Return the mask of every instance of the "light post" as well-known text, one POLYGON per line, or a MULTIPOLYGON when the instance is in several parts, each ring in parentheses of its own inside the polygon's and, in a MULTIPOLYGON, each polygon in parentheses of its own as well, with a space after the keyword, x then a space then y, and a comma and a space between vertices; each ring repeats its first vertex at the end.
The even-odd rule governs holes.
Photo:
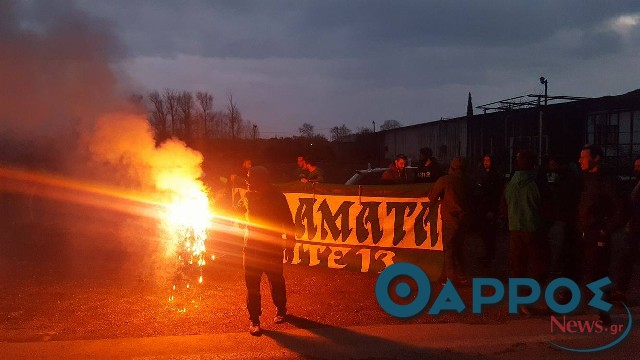
MULTIPOLYGON (((542 149, 543 139, 543 112, 542 107, 539 112, 539 150, 538 158, 539 160, 539 165, 542 165, 542 149)), ((544 85, 544 109, 546 109, 547 103, 548 97, 547 99, 548 93, 548 81, 545 77, 541 76, 539 79, 541 84, 544 85)))

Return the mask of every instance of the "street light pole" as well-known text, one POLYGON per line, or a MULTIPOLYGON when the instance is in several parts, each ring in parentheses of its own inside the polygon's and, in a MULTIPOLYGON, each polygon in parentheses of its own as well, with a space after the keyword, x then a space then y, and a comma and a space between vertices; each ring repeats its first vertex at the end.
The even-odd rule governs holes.
MULTIPOLYGON (((542 149, 543 139, 543 111, 544 110, 540 109, 539 114, 539 151, 538 157, 539 161, 539 165, 542 165, 542 149)), ((540 83, 544 85, 544 99, 545 111, 548 101, 548 92, 547 94, 548 86, 548 80, 544 77, 540 76, 540 83)), ((538 104, 540 103, 538 100, 538 104)))

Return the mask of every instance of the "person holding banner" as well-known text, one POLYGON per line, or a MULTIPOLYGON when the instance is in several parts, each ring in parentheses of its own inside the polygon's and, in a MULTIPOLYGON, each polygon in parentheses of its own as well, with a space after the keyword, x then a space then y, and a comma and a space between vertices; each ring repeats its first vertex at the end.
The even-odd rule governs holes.
POLYGON ((250 334, 256 336, 261 334, 260 318, 261 314, 261 301, 260 286, 262 274, 266 274, 270 287, 272 299, 277 311, 274 321, 275 324, 284 323, 286 314, 286 295, 285 280, 283 274, 283 250, 289 250, 291 246, 285 246, 282 235, 286 235, 286 241, 292 242, 295 238, 295 230, 290 209, 283 193, 274 187, 270 182, 268 170, 260 165, 250 168, 248 175, 249 190, 246 195, 244 203, 247 221, 243 254, 243 261, 247 291, 247 307, 251 324, 249 330, 250 334))
POLYGON ((440 212, 442 220, 442 234, 444 258, 443 268, 440 278, 440 283, 445 284, 449 278, 455 285, 467 286, 469 282, 465 275, 465 264, 463 253, 468 214, 469 200, 472 186, 465 172, 466 165, 464 157, 454 157, 450 163, 449 174, 440 177, 434 184, 428 196, 431 203, 431 208, 437 207, 440 199, 440 212))

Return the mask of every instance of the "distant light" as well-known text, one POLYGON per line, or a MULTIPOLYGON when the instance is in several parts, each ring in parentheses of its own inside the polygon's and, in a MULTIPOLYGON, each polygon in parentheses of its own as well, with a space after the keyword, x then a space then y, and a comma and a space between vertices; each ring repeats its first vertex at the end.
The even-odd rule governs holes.
POLYGON ((310 146, 313 146, 313 143, 310 143, 310 146))

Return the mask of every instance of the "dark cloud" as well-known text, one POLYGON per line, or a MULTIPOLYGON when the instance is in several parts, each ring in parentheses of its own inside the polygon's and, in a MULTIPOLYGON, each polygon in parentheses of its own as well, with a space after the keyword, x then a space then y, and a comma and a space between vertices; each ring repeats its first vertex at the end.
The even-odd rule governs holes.
POLYGON ((589 85, 589 73, 614 71, 607 64, 622 64, 640 50, 638 25, 620 30, 610 23, 619 16, 638 13, 637 2, 628 0, 605 3, 597 1, 463 1, 309 1, 201 1, 81 2, 81 7, 94 15, 110 21, 130 52, 132 76, 149 88, 175 87, 180 88, 207 87, 218 95, 232 89, 248 108, 244 113, 260 124, 277 123, 279 127, 297 128, 302 121, 317 121, 320 128, 349 120, 354 122, 354 127, 370 124, 372 120, 393 117, 408 123, 465 113, 467 91, 472 91, 477 104, 541 89, 536 79, 542 75, 550 77, 554 92, 566 91, 568 95, 598 95, 598 91, 625 92, 637 85, 639 79, 629 76, 611 88, 589 85))
POLYGON ((107 16, 115 22, 121 36, 135 55, 152 55, 169 56, 182 53, 206 56, 250 58, 285 57, 307 57, 320 58, 351 57, 360 58, 398 49, 447 46, 518 47, 543 41, 562 29, 589 29, 606 19, 617 14, 636 11, 638 6, 632 1, 620 1, 603 6, 601 2, 577 1, 539 1, 535 2, 489 1, 454 2, 448 1, 405 1, 401 3, 389 1, 242 1, 216 2, 116 2, 89 3, 85 5, 96 14, 107 16))

